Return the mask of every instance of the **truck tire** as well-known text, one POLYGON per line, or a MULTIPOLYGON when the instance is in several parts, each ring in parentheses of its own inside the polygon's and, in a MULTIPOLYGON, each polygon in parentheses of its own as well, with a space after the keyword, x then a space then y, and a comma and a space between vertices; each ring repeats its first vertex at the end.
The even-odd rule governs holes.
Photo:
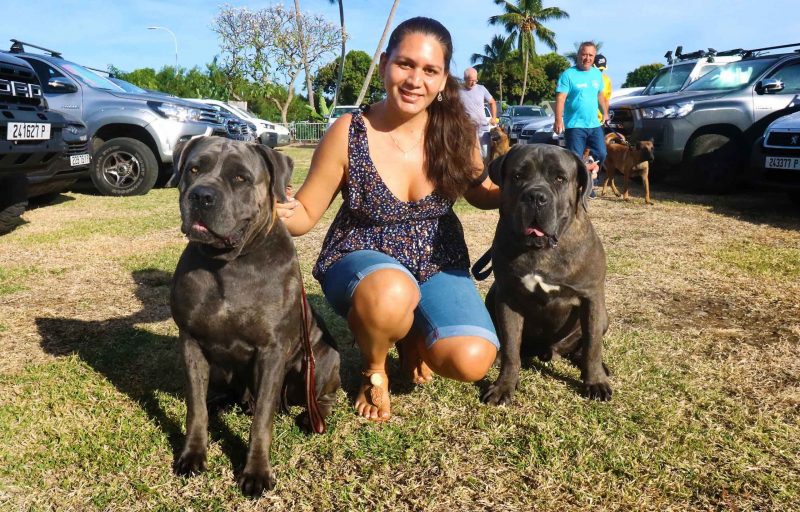
POLYGON ((159 172, 159 166, 155 156, 150 148, 145 144, 133 138, 120 137, 108 141, 102 144, 93 156, 90 171, 90 176, 94 185, 101 194, 112 196, 130 196, 146 194, 155 185, 159 172))
POLYGON ((0 179, 0 235, 8 233, 22 223, 21 216, 25 211, 27 204, 26 180, 24 176, 0 179))
POLYGON ((739 183, 742 177, 741 169, 742 165, 741 150, 736 147, 736 140, 725 135, 711 133, 697 136, 691 140, 687 146, 681 172, 682 183, 688 190, 704 193, 723 194, 731 192, 739 183))

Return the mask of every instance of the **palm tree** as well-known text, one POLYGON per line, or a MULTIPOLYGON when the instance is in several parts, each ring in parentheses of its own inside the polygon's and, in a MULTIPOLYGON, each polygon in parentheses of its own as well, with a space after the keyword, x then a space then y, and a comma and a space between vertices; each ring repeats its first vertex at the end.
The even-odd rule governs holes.
POLYGON ((484 54, 472 54, 470 63, 474 64, 476 69, 491 76, 496 76, 499 80, 499 87, 500 105, 503 105, 503 75, 506 70, 506 64, 509 58, 509 54, 511 50, 512 41, 499 35, 495 35, 490 44, 484 45, 484 54))
POLYGON ((363 100, 369 86, 376 62, 377 62, 389 31, 396 10, 400 0, 394 0, 393 4, 386 22, 384 30, 375 53, 373 56, 369 69, 356 102, 359 106, 363 100))
MULTIPOLYGON (((577 59, 580 43, 576 42, 572 44, 574 45, 574 50, 564 54, 564 57, 571 61, 572 63, 577 65, 577 59)), ((594 43, 598 54, 604 43, 600 42, 590 41, 590 42, 594 43)))
MULTIPOLYGON (((343 0, 338 0, 341 32, 341 56, 333 102, 331 108, 332 109, 337 105, 339 92, 341 88, 341 84, 343 79, 343 72, 345 64, 346 52, 346 38, 345 23, 343 5, 343 0)), ((336 0, 328 0, 332 4, 338 1, 336 0)))
POLYGON ((307 88, 309 105, 314 113, 316 112, 314 95, 313 91, 310 71, 305 44, 305 40, 302 25, 302 16, 299 4, 299 0, 294 0, 295 8, 295 14, 301 49, 302 57, 306 79, 306 84, 307 88))
POLYGON ((520 97, 520 104, 522 104, 526 92, 529 57, 535 54, 535 39, 539 39, 555 52, 557 48, 554 32, 543 25, 545 21, 569 18, 568 13, 556 7, 543 8, 541 0, 517 0, 516 5, 506 0, 494 0, 495 4, 503 7, 505 12, 499 15, 491 16, 488 21, 492 25, 502 24, 509 35, 509 40, 517 40, 517 46, 524 61, 524 72, 522 93, 520 97))

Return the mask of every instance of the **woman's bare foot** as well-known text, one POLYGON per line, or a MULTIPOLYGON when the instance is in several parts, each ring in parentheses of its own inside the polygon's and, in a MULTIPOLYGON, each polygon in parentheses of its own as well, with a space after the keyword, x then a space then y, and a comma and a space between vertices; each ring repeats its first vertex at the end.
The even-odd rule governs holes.
POLYGON ((364 370, 362 373, 362 384, 355 402, 355 407, 359 415, 371 421, 382 422, 386 421, 390 418, 391 412, 389 392, 389 381, 385 370, 364 370))
POLYGON ((414 384, 425 384, 433 381, 433 372, 424 361, 421 355, 419 345, 421 338, 415 337, 410 337, 396 344, 397 351, 400 357, 402 369, 409 377, 414 384))

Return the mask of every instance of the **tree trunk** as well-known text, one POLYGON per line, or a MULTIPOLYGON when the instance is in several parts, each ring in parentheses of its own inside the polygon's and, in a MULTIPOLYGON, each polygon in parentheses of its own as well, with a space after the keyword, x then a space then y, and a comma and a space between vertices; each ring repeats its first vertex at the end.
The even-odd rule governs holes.
POLYGON ((294 84, 298 74, 292 76, 287 88, 287 98, 285 103, 280 106, 281 110, 281 116, 282 122, 285 126, 288 122, 287 120, 288 110, 294 96, 294 84))
POLYGON ((340 18, 341 34, 341 53, 340 64, 333 102, 331 109, 333 109, 338 104, 338 96, 340 91, 343 78, 343 70, 345 65, 346 55, 346 40, 345 21, 343 7, 343 0, 338 0, 340 18))
POLYGON ((308 96, 308 103, 314 113, 316 113, 315 100, 308 61, 304 35, 302 25, 302 16, 300 11, 299 0, 294 0, 295 8, 295 14, 297 23, 298 33, 300 38, 300 42, 302 57, 306 79, 306 84, 308 96))
POLYGON ((503 97, 503 88, 502 73, 499 78, 499 88, 500 104, 498 109, 498 113, 502 113, 503 97))
POLYGON ((519 105, 523 104, 525 92, 526 92, 527 78, 529 59, 529 55, 526 51, 524 58, 524 71, 523 82, 522 93, 520 98, 519 105))
POLYGON ((372 59, 367 75, 363 84, 355 105, 361 105, 368 89, 375 66, 379 58, 386 38, 390 29, 395 12, 400 0, 394 0, 392 7, 390 12, 382 35, 375 53, 372 59))

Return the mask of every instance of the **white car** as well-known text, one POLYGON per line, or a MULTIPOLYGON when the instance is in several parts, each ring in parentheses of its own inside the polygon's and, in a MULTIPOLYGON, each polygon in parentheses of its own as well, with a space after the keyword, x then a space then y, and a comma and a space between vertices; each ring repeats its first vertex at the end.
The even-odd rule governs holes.
POLYGON ((281 125, 257 118, 254 113, 218 100, 210 99, 192 99, 192 100, 216 107, 238 118, 252 123, 256 128, 256 136, 261 143, 270 147, 275 147, 284 146, 290 143, 290 133, 288 129, 281 125))
POLYGON ((338 118, 345 114, 357 111, 360 107, 353 105, 338 105, 331 110, 327 119, 327 124, 326 129, 330 127, 338 118))

